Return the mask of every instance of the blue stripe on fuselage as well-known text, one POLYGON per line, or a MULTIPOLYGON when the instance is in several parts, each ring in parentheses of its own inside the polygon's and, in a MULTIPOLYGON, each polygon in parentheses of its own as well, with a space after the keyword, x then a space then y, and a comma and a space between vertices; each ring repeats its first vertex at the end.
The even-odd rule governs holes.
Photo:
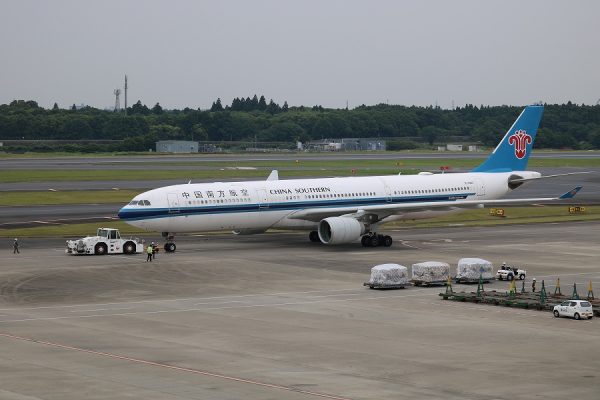
POLYGON ((263 203, 215 205, 191 206, 181 206, 177 209, 159 208, 130 208, 124 207, 118 212, 118 217, 123 220, 132 221, 162 218, 179 216, 200 215, 234 213, 276 211, 288 210, 293 211, 311 208, 328 208, 346 206, 364 206, 388 204, 397 204, 419 202, 431 202, 450 201, 464 199, 471 195, 475 195, 475 193, 462 193, 458 194, 425 196, 384 197, 359 199, 341 199, 337 200, 331 199, 304 201, 299 202, 295 201, 268 203, 263 203))

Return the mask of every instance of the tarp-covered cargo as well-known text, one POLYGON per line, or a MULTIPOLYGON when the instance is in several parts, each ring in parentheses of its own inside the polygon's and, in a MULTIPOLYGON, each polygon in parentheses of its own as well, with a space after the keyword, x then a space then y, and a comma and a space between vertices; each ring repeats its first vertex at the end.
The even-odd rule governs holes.
POLYGON ((447 281, 450 273, 450 266, 448 263, 435 261, 429 261, 418 263, 412 265, 412 280, 416 282, 427 283, 438 283, 447 281))
POLYGON ((371 274, 369 284, 375 286, 387 286, 406 285, 408 282, 408 273, 406 267, 398 264, 382 264, 376 266, 371 269, 371 274))
POLYGON ((480 275, 483 280, 489 280, 494 279, 494 268, 492 263, 486 260, 479 258, 463 258, 458 261, 456 280, 470 280, 474 281, 480 279, 480 275))

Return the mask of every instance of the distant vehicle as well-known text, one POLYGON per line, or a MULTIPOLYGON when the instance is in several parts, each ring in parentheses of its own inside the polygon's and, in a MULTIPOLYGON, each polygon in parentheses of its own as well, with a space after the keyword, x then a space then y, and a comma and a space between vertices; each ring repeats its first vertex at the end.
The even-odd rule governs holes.
POLYGON ((582 317, 586 317, 589 319, 593 319, 593 308, 590 302, 583 300, 568 300, 564 301, 559 305, 554 306, 553 311, 554 316, 557 318, 562 316, 571 317, 577 320, 581 319, 582 317))
POLYGON ((508 266, 503 264, 497 272, 495 277, 499 280, 506 280, 511 281, 514 279, 524 280, 526 276, 526 270, 524 270, 514 266, 508 266))
POLYGON ((95 255, 118 254, 134 254, 143 252, 143 244, 138 239, 130 238, 126 239, 122 238, 118 229, 110 228, 98 228, 96 236, 90 236, 75 240, 67 240, 66 254, 83 255, 95 255))

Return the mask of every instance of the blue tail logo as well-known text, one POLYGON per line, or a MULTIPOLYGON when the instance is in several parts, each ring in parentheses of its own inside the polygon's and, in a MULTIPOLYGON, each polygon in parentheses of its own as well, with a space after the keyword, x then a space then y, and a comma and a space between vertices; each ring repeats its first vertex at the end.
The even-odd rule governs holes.
POLYGON ((528 106, 522 112, 502 140, 490 155, 486 161, 474 169, 473 172, 500 172, 521 171, 526 169, 529 156, 531 153, 536 134, 543 112, 543 106, 528 106))

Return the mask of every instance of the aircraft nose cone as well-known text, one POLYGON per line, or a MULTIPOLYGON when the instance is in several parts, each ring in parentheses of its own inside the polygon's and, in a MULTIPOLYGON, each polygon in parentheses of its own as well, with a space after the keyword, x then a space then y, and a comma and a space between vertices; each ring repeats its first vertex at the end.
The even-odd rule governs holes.
POLYGON ((126 212, 124 207, 120 209, 117 215, 119 219, 125 219, 127 215, 127 212, 126 212))

